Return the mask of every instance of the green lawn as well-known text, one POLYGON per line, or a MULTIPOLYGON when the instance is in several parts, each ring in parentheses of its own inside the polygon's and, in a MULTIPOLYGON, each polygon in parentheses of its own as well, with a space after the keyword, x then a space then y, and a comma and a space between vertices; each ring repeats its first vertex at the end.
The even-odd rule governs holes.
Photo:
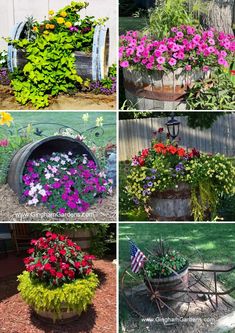
POLYGON ((119 31, 120 35, 124 33, 129 30, 141 30, 145 27, 147 26, 148 22, 147 18, 143 18, 127 17, 120 17, 119 20, 119 31))
MULTIPOLYGON (((62 126, 66 126, 71 127, 81 132, 96 125, 96 117, 103 117, 103 124, 116 124, 116 112, 89 112, 89 118, 88 122, 84 123, 82 119, 83 114, 88 112, 65 112, 11 112, 14 119, 14 125, 9 129, 17 128, 17 129, 25 126, 28 124, 32 124, 34 128, 38 127, 42 132, 43 136, 47 136, 54 135, 62 126)), ((104 133, 100 139, 101 140, 100 144, 107 142, 113 137, 115 137, 115 126, 104 126, 104 133)), ((35 139, 39 139, 41 137, 35 136, 35 139)), ((0 135, 1 138, 1 132, 0 135)))
MULTIPOLYGON (((231 223, 223 224, 219 223, 197 224, 189 224, 179 223, 175 224, 163 223, 159 224, 153 223, 121 223, 119 229, 119 256, 121 271, 130 263, 129 243, 125 236, 127 236, 132 239, 143 252, 146 253, 146 249, 150 249, 159 238, 168 239, 167 243, 172 247, 173 247, 192 261, 220 264, 235 263, 235 224, 231 223)), ((221 282, 223 282, 228 289, 235 285, 235 270, 234 272, 219 276, 221 282)), ((235 291, 233 295, 235 298, 235 291)))

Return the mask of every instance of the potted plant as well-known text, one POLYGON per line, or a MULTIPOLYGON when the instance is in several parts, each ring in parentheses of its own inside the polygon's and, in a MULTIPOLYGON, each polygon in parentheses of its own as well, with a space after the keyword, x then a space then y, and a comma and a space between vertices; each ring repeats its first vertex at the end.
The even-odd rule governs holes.
POLYGON ((162 127, 154 135, 152 142, 151 147, 143 150, 133 157, 130 171, 127 177, 127 190, 133 199, 136 205, 145 207, 151 217, 157 220, 173 221, 182 220, 192 220, 200 221, 210 217, 212 220, 216 215, 216 207, 219 202, 220 197, 224 194, 230 194, 234 193, 234 183, 235 169, 230 160, 222 155, 218 154, 214 155, 202 153, 195 149, 186 150, 178 145, 177 141, 171 142, 168 137, 164 140, 162 127))
POLYGON ((188 25, 183 25, 172 27, 167 36, 159 39, 158 36, 154 36, 136 31, 129 31, 120 37, 120 46, 119 51, 120 65, 123 69, 124 83, 127 95, 135 104, 137 95, 138 97, 162 101, 179 101, 184 99, 187 89, 192 87, 196 80, 207 78, 211 71, 218 70, 222 71, 228 67, 234 57, 235 43, 234 36, 216 31, 212 28, 207 30, 188 25))
POLYGON ((156 291, 156 290, 160 293, 161 297, 172 299, 176 299, 183 295, 181 293, 176 291, 186 289, 188 285, 188 270, 189 264, 186 258, 174 249, 170 249, 161 238, 157 243, 157 244, 147 257, 144 264, 142 271, 144 278, 145 283, 148 289, 156 291))
POLYGON ((88 308, 92 301, 99 282, 97 277, 93 272, 92 260, 94 256, 83 253, 78 245, 65 236, 52 233, 48 231, 45 236, 31 241, 32 247, 28 250, 29 256, 23 260, 27 269, 18 277, 19 284, 18 289, 22 297, 37 315, 41 318, 45 320, 49 319, 55 321, 75 318, 88 308))

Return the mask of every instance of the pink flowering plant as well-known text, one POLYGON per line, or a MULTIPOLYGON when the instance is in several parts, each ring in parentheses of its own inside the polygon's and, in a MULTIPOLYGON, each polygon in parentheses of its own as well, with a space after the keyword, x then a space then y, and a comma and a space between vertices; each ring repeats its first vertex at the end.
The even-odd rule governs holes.
POLYGON ((120 67, 148 71, 157 70, 166 72, 175 71, 178 67, 189 73, 196 70, 201 70, 207 72, 216 68, 227 68, 234 58, 235 52, 235 36, 219 32, 212 28, 208 30, 198 29, 192 26, 183 25, 179 27, 173 27, 169 37, 166 37, 161 40, 154 40, 146 35, 142 36, 140 32, 136 31, 130 31, 120 37, 120 46, 119 51, 120 67))
POLYGON ((93 264, 92 260, 96 258, 92 255, 87 254, 81 251, 81 247, 79 246, 67 237, 63 235, 56 234, 48 231, 45 236, 38 239, 31 240, 32 247, 27 250, 29 256, 24 259, 25 266, 30 275, 30 278, 38 282, 42 282, 51 287, 58 287, 65 283, 70 283, 79 278, 83 278, 92 273, 93 264))
POLYGON ((81 157, 75 156, 70 152, 66 153, 52 153, 52 155, 33 160, 29 160, 26 164, 22 179, 24 185, 23 194, 23 198, 28 205, 33 205, 44 204, 50 209, 62 215, 70 212, 77 213, 86 212, 90 207, 94 203, 99 199, 112 192, 112 180, 107 178, 106 174, 100 170, 93 160, 89 160, 86 154, 81 157))

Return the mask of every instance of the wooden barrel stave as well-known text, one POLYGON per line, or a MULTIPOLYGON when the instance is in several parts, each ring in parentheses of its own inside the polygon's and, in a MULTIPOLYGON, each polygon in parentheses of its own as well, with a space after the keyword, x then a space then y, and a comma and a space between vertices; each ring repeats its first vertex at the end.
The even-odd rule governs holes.
POLYGON ((79 141, 69 137, 63 136, 54 136, 52 137, 48 137, 42 140, 35 142, 30 143, 20 149, 13 157, 10 164, 8 174, 8 183, 10 187, 17 195, 20 199, 22 195, 23 187, 23 183, 22 178, 26 163, 29 159, 33 159, 42 157, 46 155, 49 155, 53 152, 58 152, 65 153, 71 151, 74 155, 78 155, 87 154, 89 159, 93 160, 99 168, 99 164, 95 156, 87 146, 83 143, 79 141))
POLYGON ((185 183, 178 184, 178 188, 173 189, 160 192, 153 193, 149 201, 149 205, 146 209, 151 219, 159 221, 192 221, 191 202, 191 190, 189 185, 185 183))

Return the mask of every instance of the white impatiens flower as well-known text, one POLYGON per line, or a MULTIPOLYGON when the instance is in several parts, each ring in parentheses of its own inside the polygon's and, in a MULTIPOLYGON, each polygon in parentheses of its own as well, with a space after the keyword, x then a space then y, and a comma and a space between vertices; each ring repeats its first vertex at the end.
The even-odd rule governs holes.
POLYGON ((68 155, 71 156, 72 154, 71 150, 70 152, 69 150, 68 155))
POLYGON ((82 119, 84 122, 88 122, 89 118, 89 114, 88 113, 84 113, 82 117, 82 119))
POLYGON ((50 179, 52 176, 52 174, 48 173, 46 173, 45 176, 46 179, 50 179))
POLYGON ((106 173, 103 171, 102 170, 99 174, 99 178, 100 177, 106 178, 106 173))
POLYGON ((28 201, 28 205, 35 205, 40 201, 36 198, 38 197, 34 197, 33 199, 28 201))
POLYGON ((41 189, 38 193, 42 196, 44 196, 42 197, 46 196, 46 191, 43 189, 41 189))

